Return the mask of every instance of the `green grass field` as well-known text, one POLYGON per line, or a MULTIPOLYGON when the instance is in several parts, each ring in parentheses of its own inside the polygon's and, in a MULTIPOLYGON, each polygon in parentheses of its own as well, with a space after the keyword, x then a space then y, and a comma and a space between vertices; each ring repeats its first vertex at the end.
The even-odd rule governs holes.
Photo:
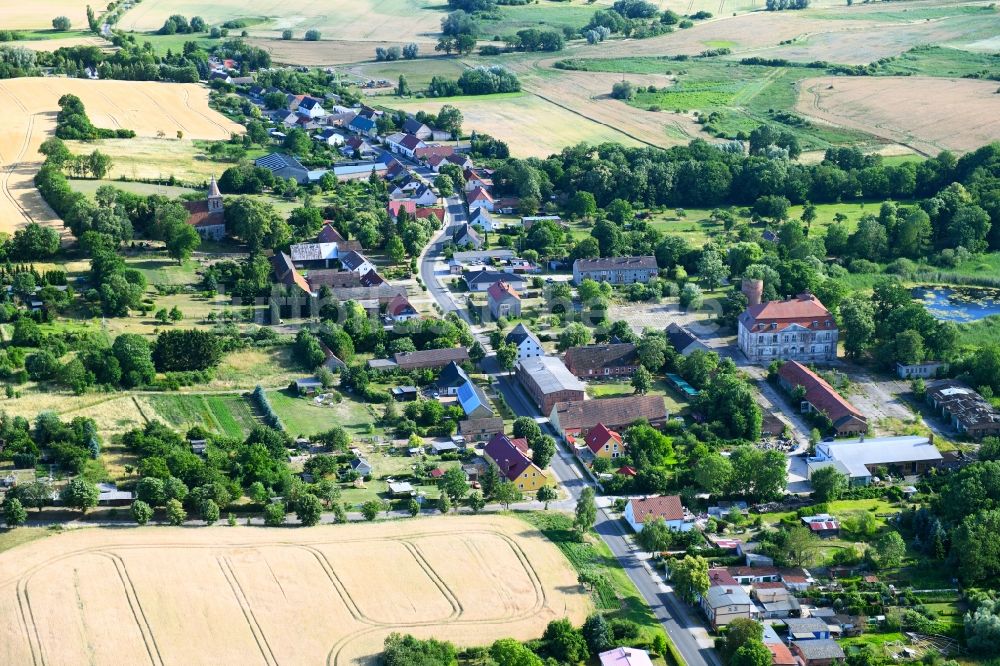
MULTIPOLYGON (((587 394, 592 398, 623 397, 634 395, 634 389, 629 382, 590 382, 587 387, 587 394)), ((668 413, 672 416, 685 413, 689 406, 688 402, 682 399, 677 392, 668 386, 664 380, 656 380, 649 395, 660 395, 664 397, 668 413)))
POLYGON ((596 10, 602 7, 582 2, 556 2, 552 0, 542 0, 538 3, 532 4, 499 7, 501 19, 481 22, 480 39, 490 39, 495 36, 502 37, 513 34, 522 29, 537 27, 553 28, 559 31, 566 27, 578 30, 587 25, 596 10))
POLYGON ((369 432, 375 419, 370 407, 346 395, 340 403, 332 407, 315 405, 310 398, 303 398, 292 395, 285 390, 267 392, 272 406, 284 424, 287 432, 293 436, 301 435, 308 436, 327 431, 336 425, 343 426, 356 437, 369 432))
POLYGON ((162 418, 178 430, 184 431, 194 426, 200 426, 210 431, 223 434, 229 437, 244 438, 258 421, 246 399, 240 395, 158 395, 148 397, 149 403, 162 418))
POLYGON ((1000 74, 1000 53, 980 53, 939 46, 919 46, 899 56, 881 70, 887 75, 917 75, 951 77, 963 77, 984 72, 994 75, 1000 74))
POLYGON ((98 188, 108 185, 127 192, 146 196, 156 194, 173 198, 196 192, 193 188, 178 186, 162 185, 150 183, 113 180, 106 179, 102 180, 94 180, 90 179, 84 180, 72 179, 68 181, 72 189, 77 192, 81 192, 91 197, 95 195, 98 188))

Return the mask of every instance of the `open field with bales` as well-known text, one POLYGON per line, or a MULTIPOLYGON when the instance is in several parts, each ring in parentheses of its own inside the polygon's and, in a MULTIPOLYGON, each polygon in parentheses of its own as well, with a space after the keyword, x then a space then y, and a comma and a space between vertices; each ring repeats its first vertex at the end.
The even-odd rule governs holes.
MULTIPOLYGON (((174 140, 173 144, 190 146, 192 139, 224 139, 243 129, 209 108, 207 90, 199 85, 122 81, 93 81, 78 79, 60 79, 57 85, 45 78, 20 78, 0 81, 0 102, 5 110, 5 122, 0 131, 0 231, 9 232, 31 221, 62 226, 60 222, 33 186, 33 178, 41 163, 38 148, 44 140, 53 135, 59 98, 65 94, 74 94, 82 100, 93 124, 98 127, 131 129, 137 133, 137 139, 108 141, 100 148, 119 162, 117 169, 131 169, 125 155, 143 143, 140 137, 164 146, 168 142, 155 138, 162 131, 165 136, 176 137, 178 131, 183 132, 184 140, 174 140)), ((74 145, 73 150, 93 150, 92 143, 86 147, 74 145)))
POLYGON ((821 121, 863 131, 910 147, 919 152, 932 155, 946 149, 962 151, 970 150, 995 140, 1000 133, 1000 96, 996 95, 997 83, 993 81, 920 77, 822 77, 810 80, 801 88, 797 108, 801 113, 821 121))
POLYGON ((440 517, 417 521, 393 522, 298 530, 219 528, 151 528, 113 531, 81 530, 40 540, 0 554, 0 663, 88 663, 97 665, 129 663, 325 663, 337 665, 364 663, 380 651, 385 637, 393 630, 475 646, 508 636, 525 641, 538 636, 548 621, 565 616, 578 625, 591 607, 589 598, 578 585, 576 575, 558 549, 527 523, 508 517, 440 517))

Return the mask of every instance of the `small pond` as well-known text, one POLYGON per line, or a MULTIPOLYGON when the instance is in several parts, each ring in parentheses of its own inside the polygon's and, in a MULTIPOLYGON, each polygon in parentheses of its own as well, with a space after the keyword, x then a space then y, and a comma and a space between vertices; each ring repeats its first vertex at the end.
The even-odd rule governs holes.
POLYGON ((942 320, 958 322, 976 321, 994 315, 1000 315, 1000 290, 980 287, 960 287, 920 286, 912 290, 913 297, 923 302, 931 314, 942 320))

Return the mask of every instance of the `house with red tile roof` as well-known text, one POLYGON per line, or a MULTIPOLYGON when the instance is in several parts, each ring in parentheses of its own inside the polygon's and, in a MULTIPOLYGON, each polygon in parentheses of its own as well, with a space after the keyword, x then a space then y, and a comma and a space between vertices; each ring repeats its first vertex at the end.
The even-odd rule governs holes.
POLYGON ((766 643, 765 646, 771 652, 772 662, 772 666, 798 666, 798 662, 787 647, 782 643, 766 643))
POLYGON ((833 317, 827 308, 811 293, 803 293, 792 299, 762 303, 748 307, 738 318, 738 345, 752 363, 768 364, 774 360, 794 360, 806 362, 829 361, 837 357, 838 329, 833 317))
POLYGON ((612 459, 617 458, 624 454, 624 447, 622 435, 608 428, 603 423, 599 423, 588 432, 584 440, 587 448, 594 456, 612 459))
POLYGON ((391 199, 387 205, 387 212, 392 219, 397 218, 401 210, 406 212, 409 216, 415 216, 417 209, 416 202, 409 199, 391 199))
POLYGON ((471 211, 477 208, 484 208, 489 212, 494 212, 494 200, 487 190, 481 187, 477 187, 466 193, 466 198, 469 209, 471 211))
POLYGON ((487 289, 487 300, 491 314, 495 320, 504 317, 519 317, 521 314, 521 298, 517 291, 510 285, 506 282, 501 280, 494 283, 487 289))
POLYGON ((688 531, 694 528, 694 516, 685 510, 678 495, 670 495, 668 496, 654 496, 639 498, 634 498, 629 501, 624 512, 624 518, 637 533, 642 531, 644 524, 659 519, 663 519, 672 531, 688 531))
POLYGON ((708 571, 710 586, 734 586, 739 584, 734 577, 724 568, 710 568, 708 571))
POLYGON ((801 407, 802 411, 820 412, 828 418, 833 428, 839 436, 853 435, 866 432, 868 428, 867 419, 828 383, 807 367, 796 361, 788 361, 781 366, 778 372, 779 381, 783 388, 791 394, 798 387, 802 387, 804 394, 801 407))
POLYGON ((419 317, 419 314, 409 301, 405 295, 396 295, 387 305, 386 310, 386 314, 396 322, 400 322, 419 317))

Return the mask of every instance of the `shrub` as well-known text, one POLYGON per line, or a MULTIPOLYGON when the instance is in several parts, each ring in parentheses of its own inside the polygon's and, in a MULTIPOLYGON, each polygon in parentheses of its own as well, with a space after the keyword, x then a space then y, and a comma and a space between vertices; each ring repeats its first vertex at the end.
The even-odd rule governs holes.
POLYGON ((58 16, 52 20, 52 26, 54 30, 61 31, 67 31, 71 29, 71 22, 69 18, 65 16, 58 16))
POLYGON ((306 32, 304 37, 305 41, 319 41, 321 38, 321 32, 315 29, 311 29, 306 32))

